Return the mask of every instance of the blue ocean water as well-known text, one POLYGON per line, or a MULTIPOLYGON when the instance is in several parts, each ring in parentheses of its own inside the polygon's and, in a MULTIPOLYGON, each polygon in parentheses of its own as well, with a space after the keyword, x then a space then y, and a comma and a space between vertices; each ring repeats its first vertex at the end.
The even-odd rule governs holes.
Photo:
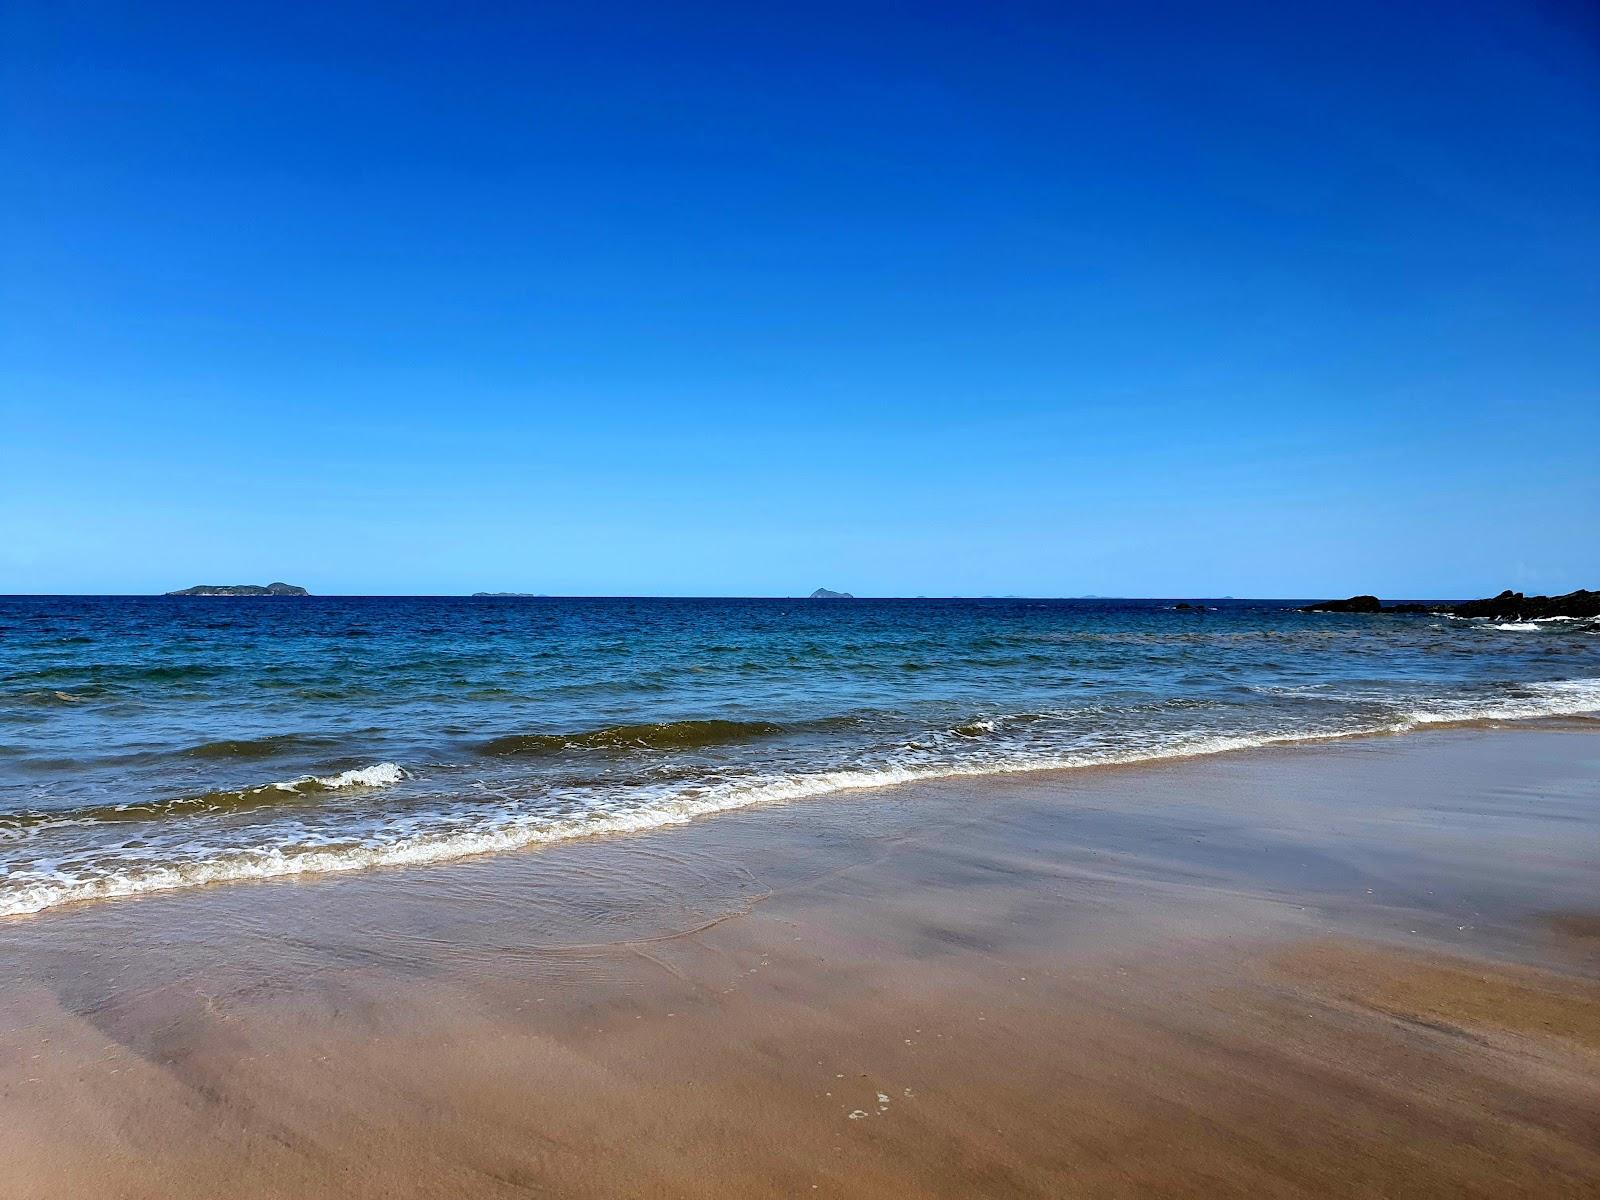
POLYGON ((937 776, 1021 771, 1210 753, 1250 745, 1406 729, 1429 723, 1591 714, 1600 709, 1600 631, 1593 622, 1498 623, 1433 617, 1299 614, 1293 601, 1206 601, 1203 612, 1158 600, 680 600, 676 599, 0 597, 0 915, 222 881, 439 861, 569 838, 652 828, 735 808, 937 776))

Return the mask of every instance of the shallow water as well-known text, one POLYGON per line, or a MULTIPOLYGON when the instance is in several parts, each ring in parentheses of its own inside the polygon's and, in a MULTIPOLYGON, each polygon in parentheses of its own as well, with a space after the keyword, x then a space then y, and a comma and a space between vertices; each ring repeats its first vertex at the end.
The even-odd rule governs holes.
POLYGON ((1214 601, 1201 613, 1161 601, 852 601, 485 598, 0 598, 0 915, 223 880, 429 862, 587 835, 650 828, 732 808, 920 778, 1132 761, 1467 720, 1505 720, 1600 711, 1600 630, 1591 622, 1494 623, 1420 617, 1298 614, 1290 601, 1214 601))

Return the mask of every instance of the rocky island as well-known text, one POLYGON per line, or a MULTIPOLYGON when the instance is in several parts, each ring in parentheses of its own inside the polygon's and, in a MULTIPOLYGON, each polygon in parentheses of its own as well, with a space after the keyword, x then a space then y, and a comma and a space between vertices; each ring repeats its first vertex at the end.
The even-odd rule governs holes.
POLYGON ((1428 611, 1426 606, 1418 604, 1384 606, 1376 596, 1363 594, 1354 596, 1341 600, 1330 600, 1302 607, 1299 611, 1306 612, 1354 613, 1407 612, 1423 612, 1428 611))
POLYGON ((304 588, 280 582, 274 582, 267 585, 200 585, 165 593, 169 596, 203 596, 236 597, 278 596, 305 597, 310 593, 304 588))
POLYGON ((1559 596, 1528 596, 1508 589, 1494 597, 1457 603, 1407 603, 1385 605, 1374 595, 1356 595, 1343 600, 1331 600, 1301 607, 1302 612, 1378 614, 1424 614, 1447 615, 1463 618, 1491 618, 1499 620, 1532 620, 1562 617, 1582 619, 1600 617, 1600 592, 1581 589, 1559 596))
POLYGON ((850 593, 846 592, 840 592, 820 587, 810 594, 810 599, 852 599, 856 598, 850 593))
POLYGON ((1448 606, 1447 612, 1458 617, 1486 617, 1501 620, 1534 620, 1560 617, 1573 618, 1600 618, 1600 591, 1580 589, 1566 594, 1552 597, 1539 595, 1530 597, 1507 589, 1495 597, 1448 606))

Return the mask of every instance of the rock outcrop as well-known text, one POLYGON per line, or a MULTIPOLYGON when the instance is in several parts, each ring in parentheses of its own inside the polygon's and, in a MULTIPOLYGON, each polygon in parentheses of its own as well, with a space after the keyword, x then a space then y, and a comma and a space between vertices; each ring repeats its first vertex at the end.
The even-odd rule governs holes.
POLYGON ((1495 597, 1470 601, 1445 607, 1440 610, 1462 618, 1492 618, 1500 620, 1535 620, 1555 617, 1588 618, 1600 617, 1600 592, 1582 589, 1559 596, 1529 596, 1507 589, 1495 597))
POLYGON ((855 599, 851 593, 834 591, 826 588, 818 588, 811 594, 809 598, 814 599, 855 599))
POLYGON ((1302 607, 1299 611, 1306 612, 1354 613, 1377 613, 1385 610, 1376 595, 1357 595, 1343 600, 1331 600, 1302 607))
POLYGON ((1412 602, 1385 606, 1373 595, 1357 595, 1344 600, 1332 600, 1302 607, 1299 611, 1305 612, 1409 614, 1428 614, 1449 615, 1462 618, 1490 618, 1498 620, 1532 620, 1566 617, 1579 619, 1600 617, 1600 592, 1582 589, 1559 596, 1529 596, 1507 589, 1495 597, 1456 603, 1425 604, 1412 602))

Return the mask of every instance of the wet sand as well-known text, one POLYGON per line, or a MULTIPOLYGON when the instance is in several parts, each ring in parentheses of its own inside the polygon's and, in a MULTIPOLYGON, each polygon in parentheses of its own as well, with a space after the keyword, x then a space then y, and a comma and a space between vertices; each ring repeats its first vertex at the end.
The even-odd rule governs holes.
POLYGON ((932 783, 729 814, 682 828, 432 868, 212 889, 60 911, 0 924, 0 1194, 6 1197, 425 1196, 1595 1196, 1600 1187, 1600 735, 1584 724, 1444 731, 1139 767, 932 783))

